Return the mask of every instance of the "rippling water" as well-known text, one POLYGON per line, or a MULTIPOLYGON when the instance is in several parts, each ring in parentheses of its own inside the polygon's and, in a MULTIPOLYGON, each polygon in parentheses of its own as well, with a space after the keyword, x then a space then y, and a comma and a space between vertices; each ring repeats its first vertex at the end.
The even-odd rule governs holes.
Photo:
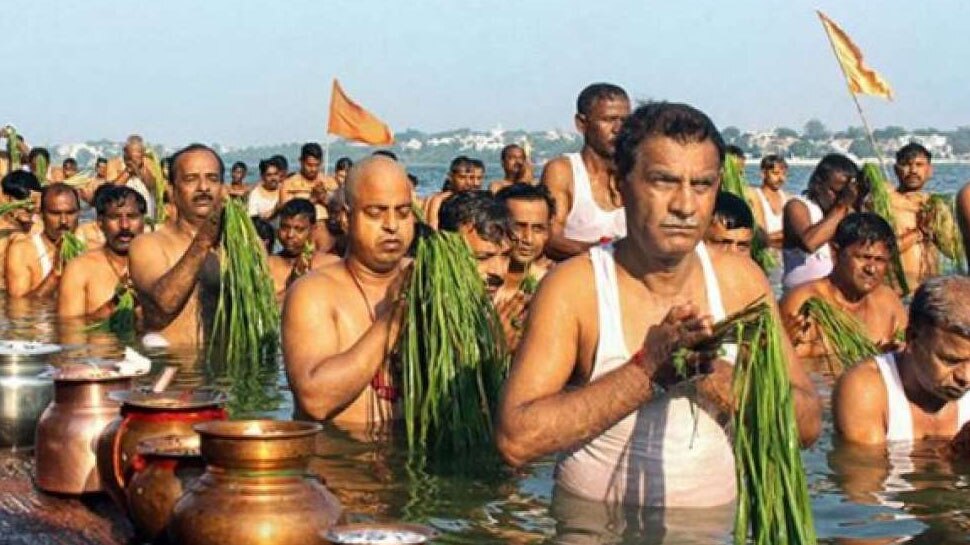
MULTIPOLYGON (((401 434, 378 438, 363 431, 328 426, 320 437, 311 469, 325 477, 328 487, 340 498, 352 520, 414 520, 431 524, 443 532, 442 543, 631 543, 699 544, 731 542, 731 513, 723 510, 611 510, 553 492, 553 459, 544 459, 518 471, 499 467, 477 466, 430 475, 409 470, 401 434)), ((817 530, 822 543, 868 544, 911 543, 970 543, 970 465, 945 463, 928 453, 935 445, 928 445, 910 459, 893 457, 881 450, 874 451, 841 445, 833 440, 831 418, 826 407, 822 439, 802 454, 808 473, 817 530)), ((53 363, 119 359, 125 347, 112 334, 84 331, 84 323, 57 324, 51 303, 0 298, 0 339, 21 339, 61 343, 66 349, 53 363)), ((181 369, 174 387, 191 388, 207 382, 197 354, 142 351, 152 357, 155 366, 176 365, 181 369)), ((938 165, 935 191, 953 192, 970 174, 967 166, 938 165)), ((281 373, 278 384, 284 401, 277 410, 261 416, 289 419, 293 401, 281 373)), ((811 169, 793 166, 790 187, 801 188, 811 169)), ((442 179, 444 170, 439 167, 414 170, 423 179, 442 179)), ((818 377, 816 383, 826 401, 831 389, 831 379, 818 377)), ((757 173, 749 168, 749 179, 754 180, 757 173)))

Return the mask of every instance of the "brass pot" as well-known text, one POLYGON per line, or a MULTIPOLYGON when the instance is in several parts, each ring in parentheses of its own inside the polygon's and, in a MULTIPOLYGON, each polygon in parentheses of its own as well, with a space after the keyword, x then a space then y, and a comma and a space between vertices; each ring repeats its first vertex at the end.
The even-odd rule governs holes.
POLYGON ((53 384, 49 377, 41 376, 47 367, 45 363, 19 361, 5 362, 0 358, 0 447, 10 447, 15 450, 33 448, 36 428, 40 415, 50 402, 53 395, 53 384))
POLYGON ((131 463, 137 453, 138 444, 146 439, 171 435, 194 436, 193 424, 210 420, 225 420, 228 416, 223 407, 225 400, 224 395, 210 390, 154 393, 133 390, 112 393, 110 397, 121 404, 121 413, 101 433, 97 443, 97 459, 98 471, 105 489, 120 508, 125 509, 127 505, 125 489, 132 476, 131 463))
POLYGON ((171 518, 173 506, 190 484, 203 474, 205 466, 199 450, 199 437, 194 433, 189 436, 170 436, 151 438, 140 443, 135 457, 132 462, 133 474, 126 490, 129 517, 133 523, 139 538, 147 542, 166 543, 166 528, 171 518))
POLYGON ((59 378, 54 376, 54 399, 44 411, 37 425, 35 454, 36 486, 42 490, 55 493, 76 494, 102 491, 103 487, 97 471, 94 445, 101 431, 119 414, 120 404, 109 397, 110 392, 128 390, 131 386, 133 377, 121 375, 85 378, 59 378))
POLYGON ((201 437, 201 453, 207 464, 206 471, 176 503, 170 527, 171 542, 187 545, 218 545, 229 543, 236 545, 287 545, 325 543, 324 532, 337 522, 342 510, 339 502, 316 478, 307 475, 308 461, 313 452, 315 436, 322 428, 319 424, 306 422, 259 420, 244 421, 215 421, 198 424, 194 427, 201 437))

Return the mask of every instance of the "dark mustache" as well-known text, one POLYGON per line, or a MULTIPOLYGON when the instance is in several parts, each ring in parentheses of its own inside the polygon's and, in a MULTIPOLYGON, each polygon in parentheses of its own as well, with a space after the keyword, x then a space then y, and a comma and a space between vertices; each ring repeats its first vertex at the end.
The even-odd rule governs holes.
POLYGON ((202 193, 204 194, 199 194, 194 196, 192 200, 193 202, 212 201, 213 199, 212 195, 208 193, 202 193))
POLYGON ((504 283, 504 278, 500 276, 492 274, 488 274, 485 281, 487 286, 492 287, 501 287, 504 283))
POLYGON ((699 222, 695 219, 688 219, 682 220, 671 218, 669 218, 662 222, 661 227, 688 228, 696 228, 699 226, 699 222))
POLYGON ((127 231, 122 231, 117 234, 115 238, 120 238, 125 236, 133 238, 136 236, 135 233, 125 230, 127 231))

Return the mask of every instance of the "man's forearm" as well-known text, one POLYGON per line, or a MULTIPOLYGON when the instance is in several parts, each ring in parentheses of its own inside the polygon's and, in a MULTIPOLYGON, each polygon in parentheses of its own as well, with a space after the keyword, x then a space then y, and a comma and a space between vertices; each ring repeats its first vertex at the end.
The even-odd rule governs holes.
POLYGON ((51 296, 56 291, 59 281, 59 276, 52 270, 37 287, 30 291, 26 296, 32 298, 36 297, 38 298, 51 296))
POLYGON ((176 264, 166 273, 148 290, 142 292, 146 303, 162 314, 154 317, 154 313, 149 313, 152 317, 150 325, 156 327, 164 327, 178 315, 189 299, 198 281, 198 274, 208 255, 208 247, 201 242, 197 237, 176 264))
POLYGON ((842 205, 835 205, 837 206, 818 223, 809 227, 801 237, 803 249, 809 252, 815 252, 819 248, 830 241, 834 235, 838 225, 851 211, 849 208, 842 205))

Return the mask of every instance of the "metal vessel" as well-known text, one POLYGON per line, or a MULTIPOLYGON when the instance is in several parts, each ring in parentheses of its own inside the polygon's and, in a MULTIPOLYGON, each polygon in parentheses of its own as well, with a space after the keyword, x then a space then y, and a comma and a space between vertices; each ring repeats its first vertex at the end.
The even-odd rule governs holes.
POLYGON ((140 443, 132 463, 133 473, 126 490, 129 517, 133 523, 139 538, 145 542, 158 543, 167 543, 167 529, 174 505, 191 483, 203 474, 205 466, 199 450, 199 437, 194 433, 189 436, 168 436, 151 438, 140 443))

